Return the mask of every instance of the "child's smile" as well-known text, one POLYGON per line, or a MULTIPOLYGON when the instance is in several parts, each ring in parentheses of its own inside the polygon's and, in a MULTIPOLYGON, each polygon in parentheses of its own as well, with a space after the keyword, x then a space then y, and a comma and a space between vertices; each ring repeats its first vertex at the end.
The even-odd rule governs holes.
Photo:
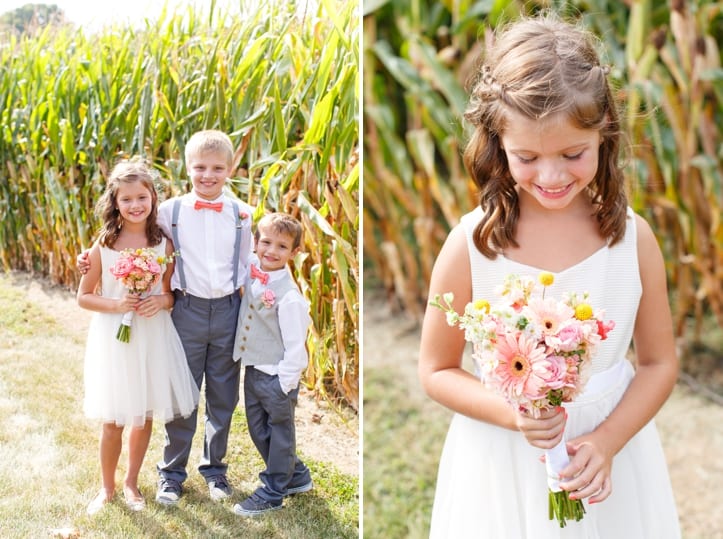
POLYGON ((293 248, 294 239, 290 234, 276 232, 272 228, 259 228, 258 237, 256 241, 256 251, 262 271, 274 271, 284 268, 290 259, 299 251, 299 247, 293 248))
POLYGON ((134 182, 130 183, 120 183, 116 194, 117 206, 122 218, 128 222, 139 223, 145 221, 150 214, 152 207, 153 201, 151 192, 140 182, 134 182))
POLYGON ((510 172, 520 191, 528 193, 542 206, 549 209, 560 209, 568 206, 575 197, 586 189, 594 179, 598 169, 598 150, 601 139, 598 130, 580 129, 565 117, 558 115, 542 121, 533 120, 509 111, 507 128, 501 138, 508 162, 510 172))
POLYGON ((223 187, 230 172, 230 166, 225 155, 220 152, 211 152, 207 151, 190 159, 188 166, 188 172, 196 195, 205 200, 216 200, 221 194, 223 187))

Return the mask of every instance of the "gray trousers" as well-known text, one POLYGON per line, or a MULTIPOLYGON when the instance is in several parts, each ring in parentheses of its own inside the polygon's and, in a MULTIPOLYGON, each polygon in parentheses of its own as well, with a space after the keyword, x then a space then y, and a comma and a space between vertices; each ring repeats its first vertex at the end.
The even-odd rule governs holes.
POLYGON ((252 366, 247 366, 244 375, 244 401, 249 433, 266 466, 259 476, 263 486, 257 489, 256 493, 265 500, 272 502, 281 502, 288 488, 307 484, 311 479, 310 471, 296 455, 295 430, 295 409, 299 391, 298 387, 286 395, 282 390, 277 376, 271 376, 256 369, 252 366))
MULTIPOLYGON (((223 298, 211 299, 198 298, 176 290, 172 318, 183 345, 190 369, 199 390, 205 377, 205 427, 202 459, 198 469, 205 478, 226 473, 227 466, 223 461, 226 454, 231 420, 239 399, 240 365, 232 359, 233 346, 240 302, 240 297, 237 292, 223 298)), ((182 482, 187 478, 187 466, 197 423, 198 408, 190 417, 177 419, 166 424, 166 441, 162 461, 158 463, 157 468, 160 476, 182 482)))

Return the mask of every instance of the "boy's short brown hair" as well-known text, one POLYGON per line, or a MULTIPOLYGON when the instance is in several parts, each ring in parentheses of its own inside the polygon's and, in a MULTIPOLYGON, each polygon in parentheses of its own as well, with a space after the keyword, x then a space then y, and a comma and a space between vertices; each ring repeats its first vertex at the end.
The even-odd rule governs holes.
POLYGON ((217 130, 203 130, 195 133, 190 137, 186 144, 185 151, 185 160, 187 165, 193 157, 208 152, 212 152, 222 154, 226 157, 229 167, 233 164, 234 154, 234 149, 233 144, 229 136, 224 132, 217 130))
POLYGON ((279 212, 274 213, 268 214, 261 218, 256 227, 255 238, 258 242, 261 228, 269 228, 277 233, 289 235, 293 240, 292 250, 301 246, 303 231, 301 223, 295 218, 287 213, 279 212))

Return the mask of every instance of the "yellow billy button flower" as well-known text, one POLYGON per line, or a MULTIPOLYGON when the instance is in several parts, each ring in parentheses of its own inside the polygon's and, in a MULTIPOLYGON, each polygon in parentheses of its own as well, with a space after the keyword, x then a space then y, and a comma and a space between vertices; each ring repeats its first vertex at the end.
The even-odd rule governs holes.
POLYGON ((543 285, 544 286, 548 286, 552 285, 554 281, 554 277, 552 273, 546 272, 541 272, 539 275, 538 279, 539 283, 543 285))
POLYGON ((474 306, 475 310, 480 311, 484 311, 485 313, 489 313, 490 309, 490 305, 488 301, 483 299, 479 299, 474 302, 474 306))
POLYGON ((590 319, 592 317, 593 313, 592 307, 586 303, 579 303, 575 308, 575 318, 582 321, 590 319))

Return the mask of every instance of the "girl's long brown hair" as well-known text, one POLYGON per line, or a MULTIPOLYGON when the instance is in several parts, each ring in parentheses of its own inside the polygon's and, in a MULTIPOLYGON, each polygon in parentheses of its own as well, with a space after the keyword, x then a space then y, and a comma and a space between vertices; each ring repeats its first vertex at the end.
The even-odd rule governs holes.
POLYGON ((96 214, 102 221, 98 237, 99 244, 105 247, 113 248, 120 234, 123 221, 117 206, 117 193, 120 185, 136 182, 140 182, 151 193, 152 201, 151 211, 146 222, 146 236, 150 246, 158 245, 163 240, 163 233, 157 223, 158 198, 153 179, 153 175, 148 167, 140 161, 134 160, 126 160, 118 163, 113 169, 108 180, 106 189, 96 205, 96 214))
POLYGON ((473 89, 465 117, 475 129, 464 151, 464 162, 479 190, 479 202, 484 215, 474 232, 474 242, 479 251, 490 259, 510 246, 517 246, 515 236, 519 213, 519 201, 500 140, 505 128, 507 111, 514 111, 532 119, 541 120, 559 113, 565 114, 578 128, 599 130, 601 135, 598 170, 589 188, 601 233, 612 246, 624 236, 627 205, 623 172, 619 165, 621 133, 618 114, 607 78, 608 69, 600 64, 592 35, 551 15, 517 21, 497 35, 496 42, 488 51, 473 89))

